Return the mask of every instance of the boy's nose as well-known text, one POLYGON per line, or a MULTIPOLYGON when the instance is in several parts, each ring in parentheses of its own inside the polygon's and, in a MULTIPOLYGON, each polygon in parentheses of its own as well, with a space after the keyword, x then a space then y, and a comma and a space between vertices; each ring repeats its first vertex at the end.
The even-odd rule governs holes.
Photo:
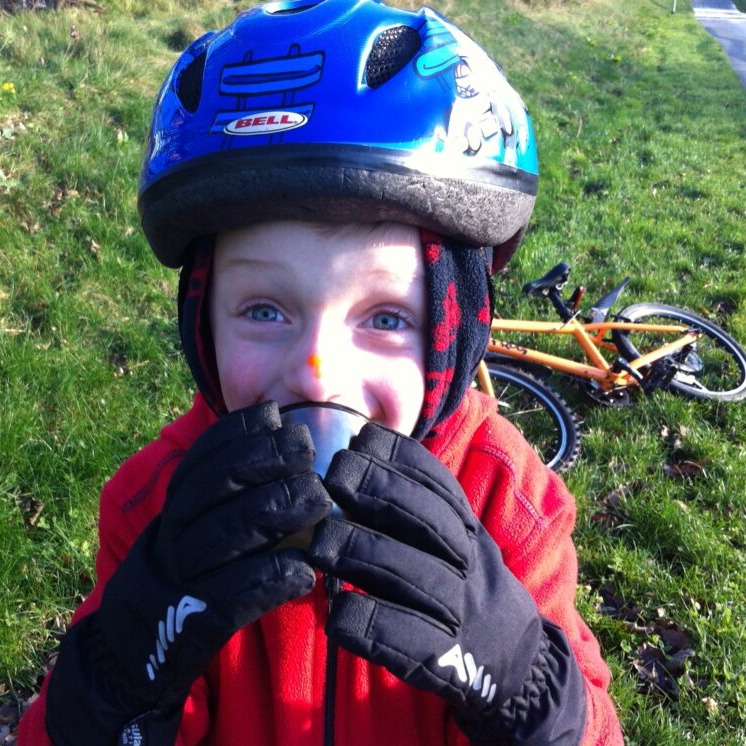
POLYGON ((343 402, 345 398, 346 381, 349 385, 349 361, 353 351, 342 335, 328 330, 323 334, 317 333, 300 345, 288 358, 285 373, 286 386, 299 401, 343 402))

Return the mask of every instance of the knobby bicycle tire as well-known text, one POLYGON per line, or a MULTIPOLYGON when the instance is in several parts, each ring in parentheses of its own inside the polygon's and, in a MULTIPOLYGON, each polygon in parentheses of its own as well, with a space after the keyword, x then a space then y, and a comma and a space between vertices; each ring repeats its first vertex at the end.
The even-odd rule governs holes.
POLYGON ((546 465, 556 471, 562 471, 570 467, 578 458, 580 446, 580 434, 577 420, 566 402, 546 384, 528 373, 511 366, 500 365, 486 358, 485 362, 494 389, 499 414, 512 422, 539 454, 546 465))
MULTIPOLYGON (((719 327, 694 313, 679 308, 658 303, 638 303, 625 308, 616 316, 621 321, 652 323, 663 321, 671 321, 686 325, 702 333, 702 337, 694 344, 668 357, 668 361, 674 365, 674 374, 667 386, 671 391, 690 398, 726 401, 737 401, 746 398, 746 353, 737 341, 719 327)), ((612 330, 612 337, 620 353, 626 360, 630 361, 672 339, 671 335, 618 330, 612 330)))

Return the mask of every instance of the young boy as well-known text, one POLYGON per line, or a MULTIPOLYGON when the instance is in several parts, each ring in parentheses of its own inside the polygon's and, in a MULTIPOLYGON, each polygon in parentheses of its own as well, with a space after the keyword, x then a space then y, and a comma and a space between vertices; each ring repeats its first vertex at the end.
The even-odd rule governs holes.
POLYGON ((537 172, 533 133, 521 101, 480 47, 433 11, 403 12, 369 0, 296 0, 251 9, 224 31, 198 40, 178 60, 157 101, 140 189, 143 226, 159 260, 182 269, 178 316, 186 355, 200 390, 190 411, 163 430, 161 437, 127 461, 102 491, 97 586, 78 610, 40 697, 22 720, 20 744, 466 744, 622 744, 621 732, 607 690, 609 676, 596 642, 574 608, 577 563, 571 539, 575 508, 564 486, 470 383, 486 343, 492 307, 490 271, 503 266, 519 243, 533 207, 537 172), (357 410, 370 421, 322 477, 312 470, 314 445, 305 425, 282 425, 278 408, 306 401, 339 404, 357 410), (284 541, 302 530, 314 535, 306 549, 284 541))

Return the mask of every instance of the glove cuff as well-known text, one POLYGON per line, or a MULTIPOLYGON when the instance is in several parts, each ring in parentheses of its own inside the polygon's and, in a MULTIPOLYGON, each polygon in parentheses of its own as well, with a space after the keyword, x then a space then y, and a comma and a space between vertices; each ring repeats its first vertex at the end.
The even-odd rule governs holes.
POLYGON ((121 692, 121 672, 98 627, 95 611, 69 629, 62 642, 57 660, 49 680, 46 704, 46 728, 55 746, 75 746, 82 743, 113 744, 120 730, 132 715, 123 705, 117 692, 121 692))
POLYGON ((513 695, 499 708, 498 717, 506 729, 512 732, 522 727, 531 720, 531 714, 542 710, 542 699, 546 696, 552 674, 550 660, 550 642, 545 633, 541 638, 536 656, 530 667, 529 674, 520 691, 513 695))
POLYGON ((134 719, 124 727, 117 742, 117 746, 158 746, 175 743, 181 721, 182 710, 173 710, 167 711, 153 710, 134 719))
POLYGON ((474 745, 483 744, 509 743, 513 746, 577 746, 581 741, 585 729, 586 709, 585 688, 582 675, 563 631, 546 619, 542 619, 543 631, 535 657, 530 666, 528 675, 519 691, 502 704, 493 716, 480 722, 457 716, 457 721, 474 745))
POLYGON ((84 743, 94 743, 98 745, 145 746, 174 742, 180 724, 182 707, 176 704, 166 710, 152 710, 134 719, 133 714, 144 709, 143 704, 132 701, 133 687, 101 632, 96 611, 73 625, 64 637, 56 663, 49 680, 46 705, 46 729, 55 746, 78 746, 84 743))

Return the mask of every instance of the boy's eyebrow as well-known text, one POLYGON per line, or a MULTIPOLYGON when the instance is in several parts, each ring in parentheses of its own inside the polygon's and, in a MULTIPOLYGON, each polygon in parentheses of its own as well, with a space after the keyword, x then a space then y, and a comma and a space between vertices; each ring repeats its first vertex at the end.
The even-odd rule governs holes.
MULTIPOLYGON (((384 267, 378 267, 380 268, 365 269, 361 269, 361 273, 368 277, 379 275, 384 279, 389 278, 396 281, 400 281, 404 279, 400 273, 392 272, 384 267)), ((406 280, 411 280, 418 281, 424 278, 424 272, 419 268, 414 270, 412 274, 406 276, 406 280)))

